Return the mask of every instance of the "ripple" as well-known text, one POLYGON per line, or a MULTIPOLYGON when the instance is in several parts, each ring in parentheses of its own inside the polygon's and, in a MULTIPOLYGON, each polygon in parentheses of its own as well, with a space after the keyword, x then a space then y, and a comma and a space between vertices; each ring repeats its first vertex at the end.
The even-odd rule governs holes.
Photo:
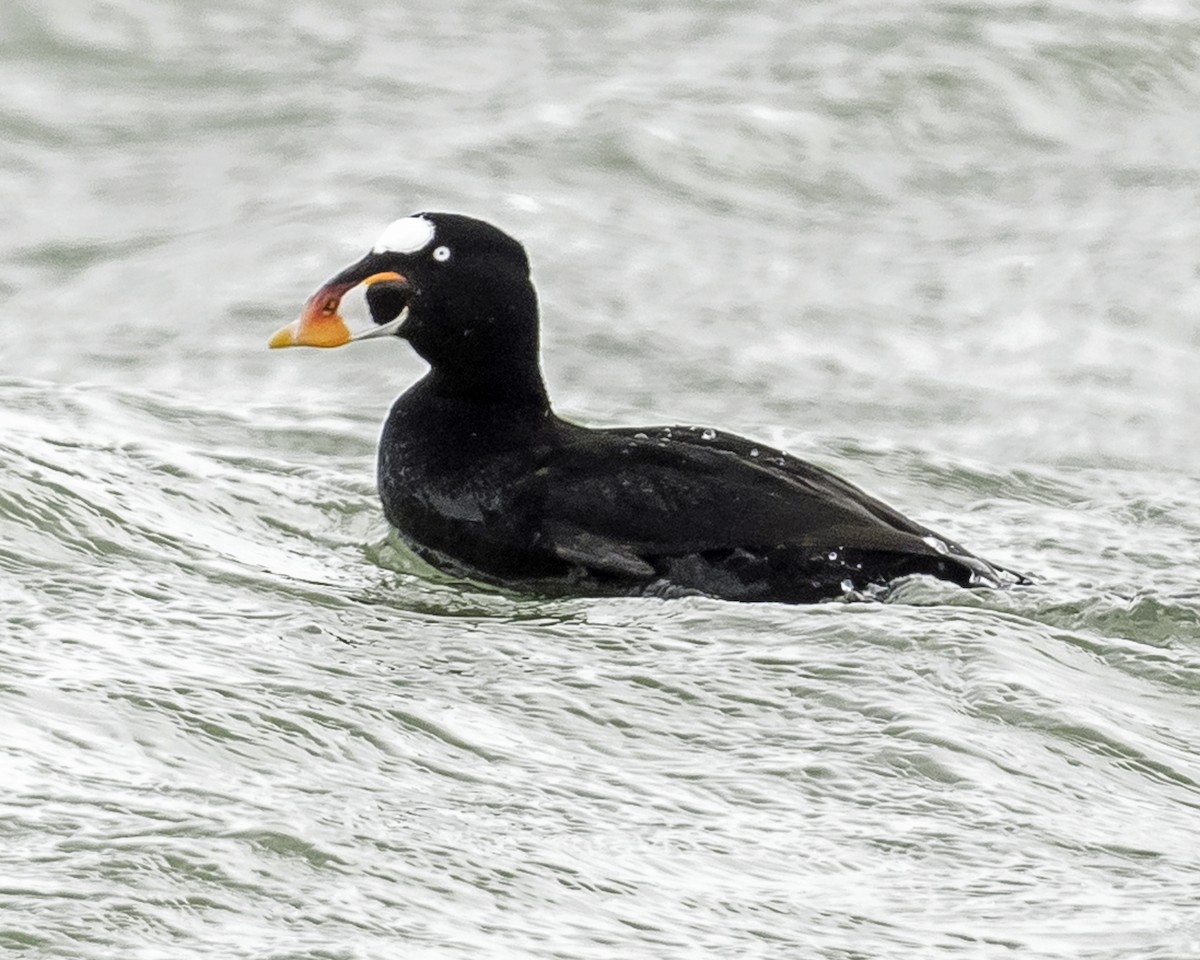
POLYGON ((1192 956, 1195 952, 1197 603, 1196 230, 1196 26, 1188 4, 847 4, 600 7, 466 2, 369 21, 333 3, 187 6, 49 1, 0 10, 2 237, 0 289, 10 310, 0 383, 0 702, 4 717, 0 945, 44 955, 353 957, 874 956, 1192 956), (422 367, 399 344, 279 362, 262 343, 316 285, 403 212, 442 206, 501 221, 528 243, 546 316, 544 365, 562 406, 583 421, 714 423, 826 465, 985 555, 1037 575, 1029 588, 969 591, 913 577, 881 603, 783 607, 686 599, 538 600, 490 590, 432 572, 387 535, 372 483, 379 417, 422 367))

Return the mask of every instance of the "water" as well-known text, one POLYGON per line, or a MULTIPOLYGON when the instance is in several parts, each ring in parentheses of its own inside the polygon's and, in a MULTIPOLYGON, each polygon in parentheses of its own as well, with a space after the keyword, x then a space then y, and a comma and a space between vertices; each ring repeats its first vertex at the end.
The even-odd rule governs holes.
POLYGON ((0 348, 0 773, 0 945, 15 956, 70 958, 682 957, 686 956, 1190 958, 1200 953, 1200 766, 1195 735, 1200 672, 1200 388, 1197 377, 1200 25, 1183 2, 589 5, 454 2, 419 11, 360 3, 44 3, 0 6, 0 294, 9 311, 0 348), (356 257, 391 219, 419 208, 459 210, 499 222, 528 244, 544 306, 546 379, 562 413, 593 423, 681 422, 734 430, 818 461, 995 560, 1033 572, 1037 586, 996 594, 913 580, 884 603, 794 608, 694 600, 535 601, 459 583, 427 569, 388 539, 373 489, 374 441, 387 403, 423 369, 401 343, 271 355, 264 341, 323 279, 356 257))

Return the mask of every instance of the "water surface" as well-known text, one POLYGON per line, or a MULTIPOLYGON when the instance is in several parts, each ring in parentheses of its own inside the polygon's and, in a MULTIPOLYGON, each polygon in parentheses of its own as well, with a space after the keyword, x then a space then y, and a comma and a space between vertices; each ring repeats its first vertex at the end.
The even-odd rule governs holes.
POLYGON ((46 3, 0 9, 0 296, 10 312, 0 350, 0 773, 0 944, 15 955, 72 958, 695 957, 699 956, 1185 958, 1200 952, 1197 703, 1200 690, 1199 329, 1200 27, 1189 4, 1160 2, 615 5, 454 2, 424 11, 362 3, 46 3), (271 355, 264 341, 323 279, 358 257, 386 222, 416 209, 452 209, 494 220, 527 243, 543 304, 545 374, 561 413, 592 424, 686 422, 734 429, 823 464, 989 557, 1034 573, 1036 586, 999 593, 911 580, 883 603, 791 607, 696 600, 537 600, 459 583, 426 568, 389 539, 373 489, 374 444, 386 406, 423 368, 400 342, 271 355))

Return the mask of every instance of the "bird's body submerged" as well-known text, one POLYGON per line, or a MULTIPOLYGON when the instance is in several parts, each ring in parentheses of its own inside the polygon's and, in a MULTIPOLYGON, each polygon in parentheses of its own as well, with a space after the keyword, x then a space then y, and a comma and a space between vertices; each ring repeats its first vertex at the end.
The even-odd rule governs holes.
POLYGON ((712 595, 727 599, 809 602, 880 587, 905 574, 925 573, 964 584, 998 582, 998 571, 833 475, 785 453, 725 433, 696 427, 589 429, 561 420, 546 407, 501 407, 438 395, 436 384, 424 380, 398 399, 383 428, 377 480, 387 519, 416 552, 436 566, 479 579, 550 593, 712 595))
POLYGON ((492 226, 454 215, 422 214, 393 223, 372 253, 314 294, 299 324, 279 334, 273 344, 331 345, 388 331, 407 339, 431 365, 430 373, 397 400, 385 424, 379 451, 378 484, 387 519, 416 552, 437 566, 475 578, 543 593, 709 595, 733 600, 807 602, 875 590, 904 575, 927 574, 963 585, 1000 584, 1005 573, 828 472, 784 453, 726 433, 693 427, 590 429, 561 420, 552 411, 539 373, 537 304, 522 247, 492 226), (376 329, 353 338, 335 312, 342 293, 364 281, 376 329), (384 240, 401 237, 406 249, 391 249, 384 240))

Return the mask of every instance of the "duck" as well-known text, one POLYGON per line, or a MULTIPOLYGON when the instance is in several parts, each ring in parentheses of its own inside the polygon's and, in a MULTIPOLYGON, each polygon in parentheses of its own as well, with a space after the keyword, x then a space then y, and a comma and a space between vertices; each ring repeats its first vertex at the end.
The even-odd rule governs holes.
POLYGON ((541 369, 539 304, 526 251, 519 241, 492 224, 461 213, 419 212, 391 222, 364 256, 326 281, 306 301, 298 318, 270 337, 269 346, 334 348, 358 341, 403 339, 428 365, 428 372, 395 400, 382 428, 377 461, 377 489, 388 525, 417 556, 450 575, 534 596, 703 596, 730 601, 804 604, 848 598, 880 598, 900 579, 920 574, 964 587, 1001 587, 1025 580, 1020 574, 985 560, 822 467, 730 432, 700 426, 588 427, 557 416, 551 404, 541 369), (354 331, 339 312, 342 298, 362 285, 371 323, 354 331))

